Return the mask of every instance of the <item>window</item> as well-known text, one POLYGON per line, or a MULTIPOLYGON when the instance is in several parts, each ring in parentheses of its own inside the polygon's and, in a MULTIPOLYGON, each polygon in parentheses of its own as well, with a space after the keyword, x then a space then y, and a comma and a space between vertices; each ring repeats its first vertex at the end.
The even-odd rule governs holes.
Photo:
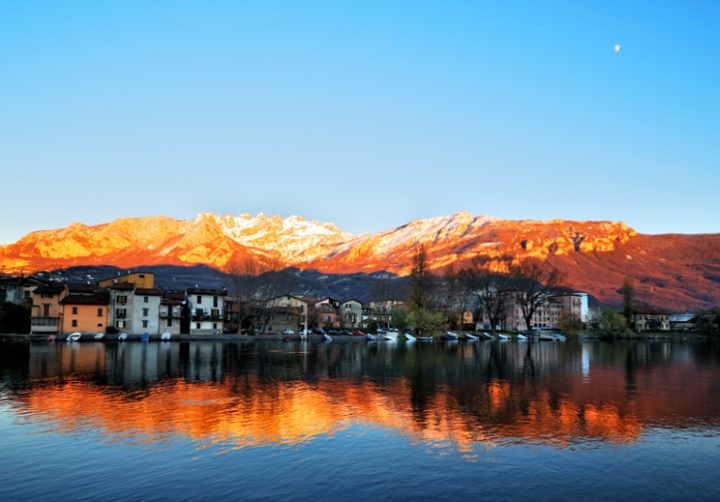
POLYGON ((73 306, 72 309, 72 313, 73 315, 77 315, 78 313, 78 308, 77 306, 73 306))
POLYGON ((143 274, 139 274, 139 278, 145 278, 145 275, 143 274))
POLYGON ((214 330, 217 329, 217 323, 213 323, 213 328, 214 330))
POLYGON ((143 328, 147 328, 148 326, 148 322, 150 321, 144 320, 142 322, 143 328))
POLYGON ((127 296, 125 295, 120 295, 116 297, 116 302, 119 304, 123 304, 123 305, 127 303, 127 296))
POLYGON ((97 311, 97 316, 102 317, 103 315, 103 308, 98 308, 97 311))
POLYGON ((51 298, 54 296, 50 293, 42 293, 41 297, 45 299, 50 298, 51 298))
POLYGON ((200 304, 202 303, 202 296, 199 296, 198 294, 197 298, 197 302, 195 303, 200 304))
POLYGON ((201 323, 196 323, 196 329, 201 329, 201 323))
POLYGON ((126 316, 126 309, 116 309, 116 314, 114 315, 118 318, 125 318, 126 316))
POLYGON ((126 325, 126 321, 116 321, 116 327, 119 328, 125 328, 126 325))
POLYGON ((167 321, 167 325, 168 327, 172 327, 172 319, 168 319, 167 321))
POLYGON ((24 296, 26 299, 31 298, 31 291, 27 290, 24 291, 24 296))
POLYGON ((144 296, 143 302, 145 303, 149 303, 149 298, 148 296, 144 296))
POLYGON ((71 326, 73 327, 77 327, 77 320, 72 320, 71 322, 71 326))
POLYGON ((149 315, 149 310, 148 308, 144 308, 142 310, 143 312, 143 316, 146 317, 149 315))
POLYGON ((213 297, 213 307, 217 308, 218 306, 218 297, 213 297))

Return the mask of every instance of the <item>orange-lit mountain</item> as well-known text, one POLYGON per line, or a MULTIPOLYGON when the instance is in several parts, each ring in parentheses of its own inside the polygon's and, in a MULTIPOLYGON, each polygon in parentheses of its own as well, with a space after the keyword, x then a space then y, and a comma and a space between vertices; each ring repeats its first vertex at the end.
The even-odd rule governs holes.
POLYGON ((640 235, 623 223, 597 222, 503 220, 460 212, 454 215, 413 221, 403 226, 379 233, 354 235, 341 231, 332 224, 313 222, 294 216, 288 218, 244 215, 234 217, 202 213, 190 221, 159 217, 117 219, 110 223, 89 227, 78 223, 63 229, 33 232, 15 243, 0 247, 0 273, 25 273, 81 265, 113 265, 125 268, 161 264, 182 265, 205 264, 221 269, 233 258, 256 255, 277 256, 288 265, 330 273, 368 273, 385 270, 403 275, 408 273, 416 243, 424 241, 433 268, 440 272, 448 263, 467 264, 473 256, 511 254, 518 260, 535 257, 547 260, 566 274, 566 286, 587 292, 605 302, 617 302, 623 278, 627 275, 635 278, 636 296, 639 302, 681 310, 720 305, 720 234, 692 235, 640 235))

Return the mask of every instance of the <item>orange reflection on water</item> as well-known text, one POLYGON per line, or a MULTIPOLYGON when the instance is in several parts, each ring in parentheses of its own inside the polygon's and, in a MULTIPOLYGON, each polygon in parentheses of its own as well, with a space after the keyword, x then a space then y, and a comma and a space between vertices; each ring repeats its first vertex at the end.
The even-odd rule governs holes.
MULTIPOLYGON (((395 430, 421 441, 437 442, 450 441, 463 451, 478 442, 491 444, 509 440, 533 441, 564 447, 580 436, 599 438, 619 443, 636 441, 643 428, 633 415, 621 416, 612 405, 596 406, 588 404, 581 407, 566 398, 551 407, 549 395, 540 395, 531 402, 526 413, 518 413, 501 423, 485 422, 463 411, 450 392, 437 392, 421 414, 414 414, 407 382, 401 378, 392 386, 379 389, 372 382, 324 381, 313 385, 300 381, 269 384, 250 378, 240 390, 233 382, 209 383, 189 383, 181 379, 167 380, 142 391, 121 392, 86 382, 76 381, 38 388, 17 398, 34 416, 41 415, 56 425, 60 432, 71 432, 91 428, 107 434, 112 438, 144 443, 162 441, 169 436, 180 435, 209 444, 221 442, 235 448, 266 444, 295 444, 324 435, 332 435, 355 423, 395 430)), ((496 411, 511 406, 511 401, 517 398, 506 383, 488 385, 489 408, 496 411)))

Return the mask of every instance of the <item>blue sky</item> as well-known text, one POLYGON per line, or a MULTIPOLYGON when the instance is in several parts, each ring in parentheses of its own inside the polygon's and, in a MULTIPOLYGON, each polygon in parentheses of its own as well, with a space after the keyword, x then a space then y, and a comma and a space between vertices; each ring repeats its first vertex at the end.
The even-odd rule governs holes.
POLYGON ((160 215, 188 219, 200 212, 297 215, 333 223, 352 233, 382 231, 415 219, 466 211, 508 219, 621 220, 643 233, 720 233, 720 5, 716 2, 489 2, 472 1, 250 2, 41 2, 4 0, 0 5, 0 243, 11 243, 33 230, 63 227, 76 221, 95 225, 118 217, 160 215))

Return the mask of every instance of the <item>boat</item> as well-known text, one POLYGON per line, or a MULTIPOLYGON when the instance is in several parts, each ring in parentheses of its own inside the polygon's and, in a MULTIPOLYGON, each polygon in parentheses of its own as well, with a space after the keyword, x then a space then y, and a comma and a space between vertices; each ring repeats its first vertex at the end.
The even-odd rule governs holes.
POLYGON ((478 339, 478 337, 472 334, 468 333, 465 334, 465 339, 468 341, 477 341, 478 339))
POLYGON ((405 333, 405 337, 406 343, 413 343, 416 341, 416 337, 407 333, 405 333))
POLYGON ((552 333, 540 332, 538 335, 539 340, 542 341, 554 341, 555 339, 552 333))
POLYGON ((104 333, 100 332, 94 336, 94 340, 99 341, 101 341, 104 337, 104 333))
POLYGON ((522 334, 518 334, 517 337, 518 341, 523 341, 527 340, 527 336, 526 336, 522 334))
POLYGON ((150 336, 147 332, 141 335, 141 341, 143 342, 147 342, 150 340, 150 336))
POLYGON ((326 333, 323 334, 324 340, 324 341, 328 342, 332 342, 332 337, 326 333))
POLYGON ((486 338, 486 339, 490 340, 494 340, 495 338, 494 336, 486 332, 483 332, 483 334, 486 338))
POLYGON ((448 341, 457 341, 459 338, 457 334, 450 332, 445 333, 447 334, 442 335, 441 339, 448 341))
POLYGON ((376 336, 369 333, 366 334, 366 339, 370 342, 378 341, 376 336))
POLYGON ((418 336, 415 338, 419 341, 428 342, 432 342, 434 341, 434 337, 430 336, 418 336))
POLYGON ((128 336, 127 333, 121 333, 120 335, 119 333, 117 340, 120 341, 126 341, 128 336))
POLYGON ((56 340, 56 336, 54 335, 50 335, 47 339, 47 341, 52 342, 54 342, 56 340))
POLYGON ((76 342, 80 341, 81 337, 82 336, 80 332, 75 332, 67 336, 66 342, 76 342))
POLYGON ((166 332, 164 333, 162 333, 161 338, 162 341, 167 341, 171 340, 172 335, 170 333, 166 332))
POLYGON ((564 335, 557 333, 555 333, 552 335, 554 340, 559 341, 566 341, 567 339, 564 335))
POLYGON ((498 337, 501 341, 504 340, 506 341, 510 339, 510 336, 500 333, 498 333, 498 337))
POLYGON ((382 335, 382 339, 386 341, 396 342, 397 341, 398 333, 396 332, 384 332, 382 335))

